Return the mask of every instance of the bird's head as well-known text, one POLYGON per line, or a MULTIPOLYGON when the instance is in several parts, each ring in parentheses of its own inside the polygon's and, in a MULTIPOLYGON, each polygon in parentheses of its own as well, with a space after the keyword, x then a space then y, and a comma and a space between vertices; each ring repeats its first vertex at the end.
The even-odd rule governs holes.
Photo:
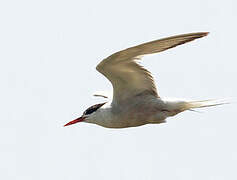
POLYGON ((64 125, 65 126, 71 125, 76 123, 86 121, 86 119, 92 115, 92 114, 96 113, 97 110, 105 104, 106 103, 99 103, 101 104, 96 104, 88 108, 84 111, 82 116, 76 119, 71 121, 64 125))

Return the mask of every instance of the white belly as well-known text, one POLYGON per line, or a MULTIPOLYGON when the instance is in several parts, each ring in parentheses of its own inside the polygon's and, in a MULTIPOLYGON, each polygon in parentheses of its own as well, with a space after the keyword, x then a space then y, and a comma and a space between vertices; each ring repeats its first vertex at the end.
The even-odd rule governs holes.
POLYGON ((110 128, 122 128, 140 126, 146 124, 153 123, 151 124, 158 123, 163 123, 167 116, 162 110, 164 104, 161 100, 153 99, 149 101, 144 99, 138 102, 136 99, 135 104, 131 102, 125 106, 116 107, 111 107, 111 106, 99 109, 97 113, 93 116, 93 115, 85 122, 92 123, 105 127, 110 128))

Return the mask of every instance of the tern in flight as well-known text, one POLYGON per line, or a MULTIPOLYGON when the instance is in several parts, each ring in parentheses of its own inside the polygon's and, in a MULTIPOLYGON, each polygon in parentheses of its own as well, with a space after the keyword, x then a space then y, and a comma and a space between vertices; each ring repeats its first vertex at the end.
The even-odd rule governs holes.
MULTIPOLYGON (((212 100, 197 101, 177 100, 166 100, 161 98, 158 93, 151 73, 146 69, 137 63, 143 55, 158 53, 177 46, 194 40, 206 36, 208 32, 199 32, 197 33, 193 33, 174 36, 153 41, 129 48, 115 53, 103 60, 97 65, 96 69, 101 73, 112 83, 113 89, 113 98, 111 102, 106 102, 94 105, 90 107, 84 112, 82 116, 64 125, 66 126, 80 122, 92 123, 109 128, 121 128, 134 127, 149 124, 155 124, 164 123, 166 118, 187 110, 192 110, 196 108, 200 108, 224 104, 223 102, 212 100)), ((107 96, 100 95, 95 95, 105 97, 107 96)))

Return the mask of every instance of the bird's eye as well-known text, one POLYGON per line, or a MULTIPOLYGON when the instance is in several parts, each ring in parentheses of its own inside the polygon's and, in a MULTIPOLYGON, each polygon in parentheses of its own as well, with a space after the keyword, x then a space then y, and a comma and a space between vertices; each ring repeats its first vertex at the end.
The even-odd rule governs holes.
POLYGON ((86 115, 90 114, 97 110, 98 109, 93 108, 89 108, 83 113, 86 115))

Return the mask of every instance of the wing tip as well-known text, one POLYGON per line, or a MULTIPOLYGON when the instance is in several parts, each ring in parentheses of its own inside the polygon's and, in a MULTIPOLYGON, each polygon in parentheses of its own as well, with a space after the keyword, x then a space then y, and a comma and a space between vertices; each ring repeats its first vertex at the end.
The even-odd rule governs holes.
POLYGON ((211 32, 199 32, 195 33, 191 33, 195 36, 197 37, 195 38, 201 38, 206 36, 211 32))
POLYGON ((211 32, 200 32, 200 33, 202 37, 206 36, 211 32))

